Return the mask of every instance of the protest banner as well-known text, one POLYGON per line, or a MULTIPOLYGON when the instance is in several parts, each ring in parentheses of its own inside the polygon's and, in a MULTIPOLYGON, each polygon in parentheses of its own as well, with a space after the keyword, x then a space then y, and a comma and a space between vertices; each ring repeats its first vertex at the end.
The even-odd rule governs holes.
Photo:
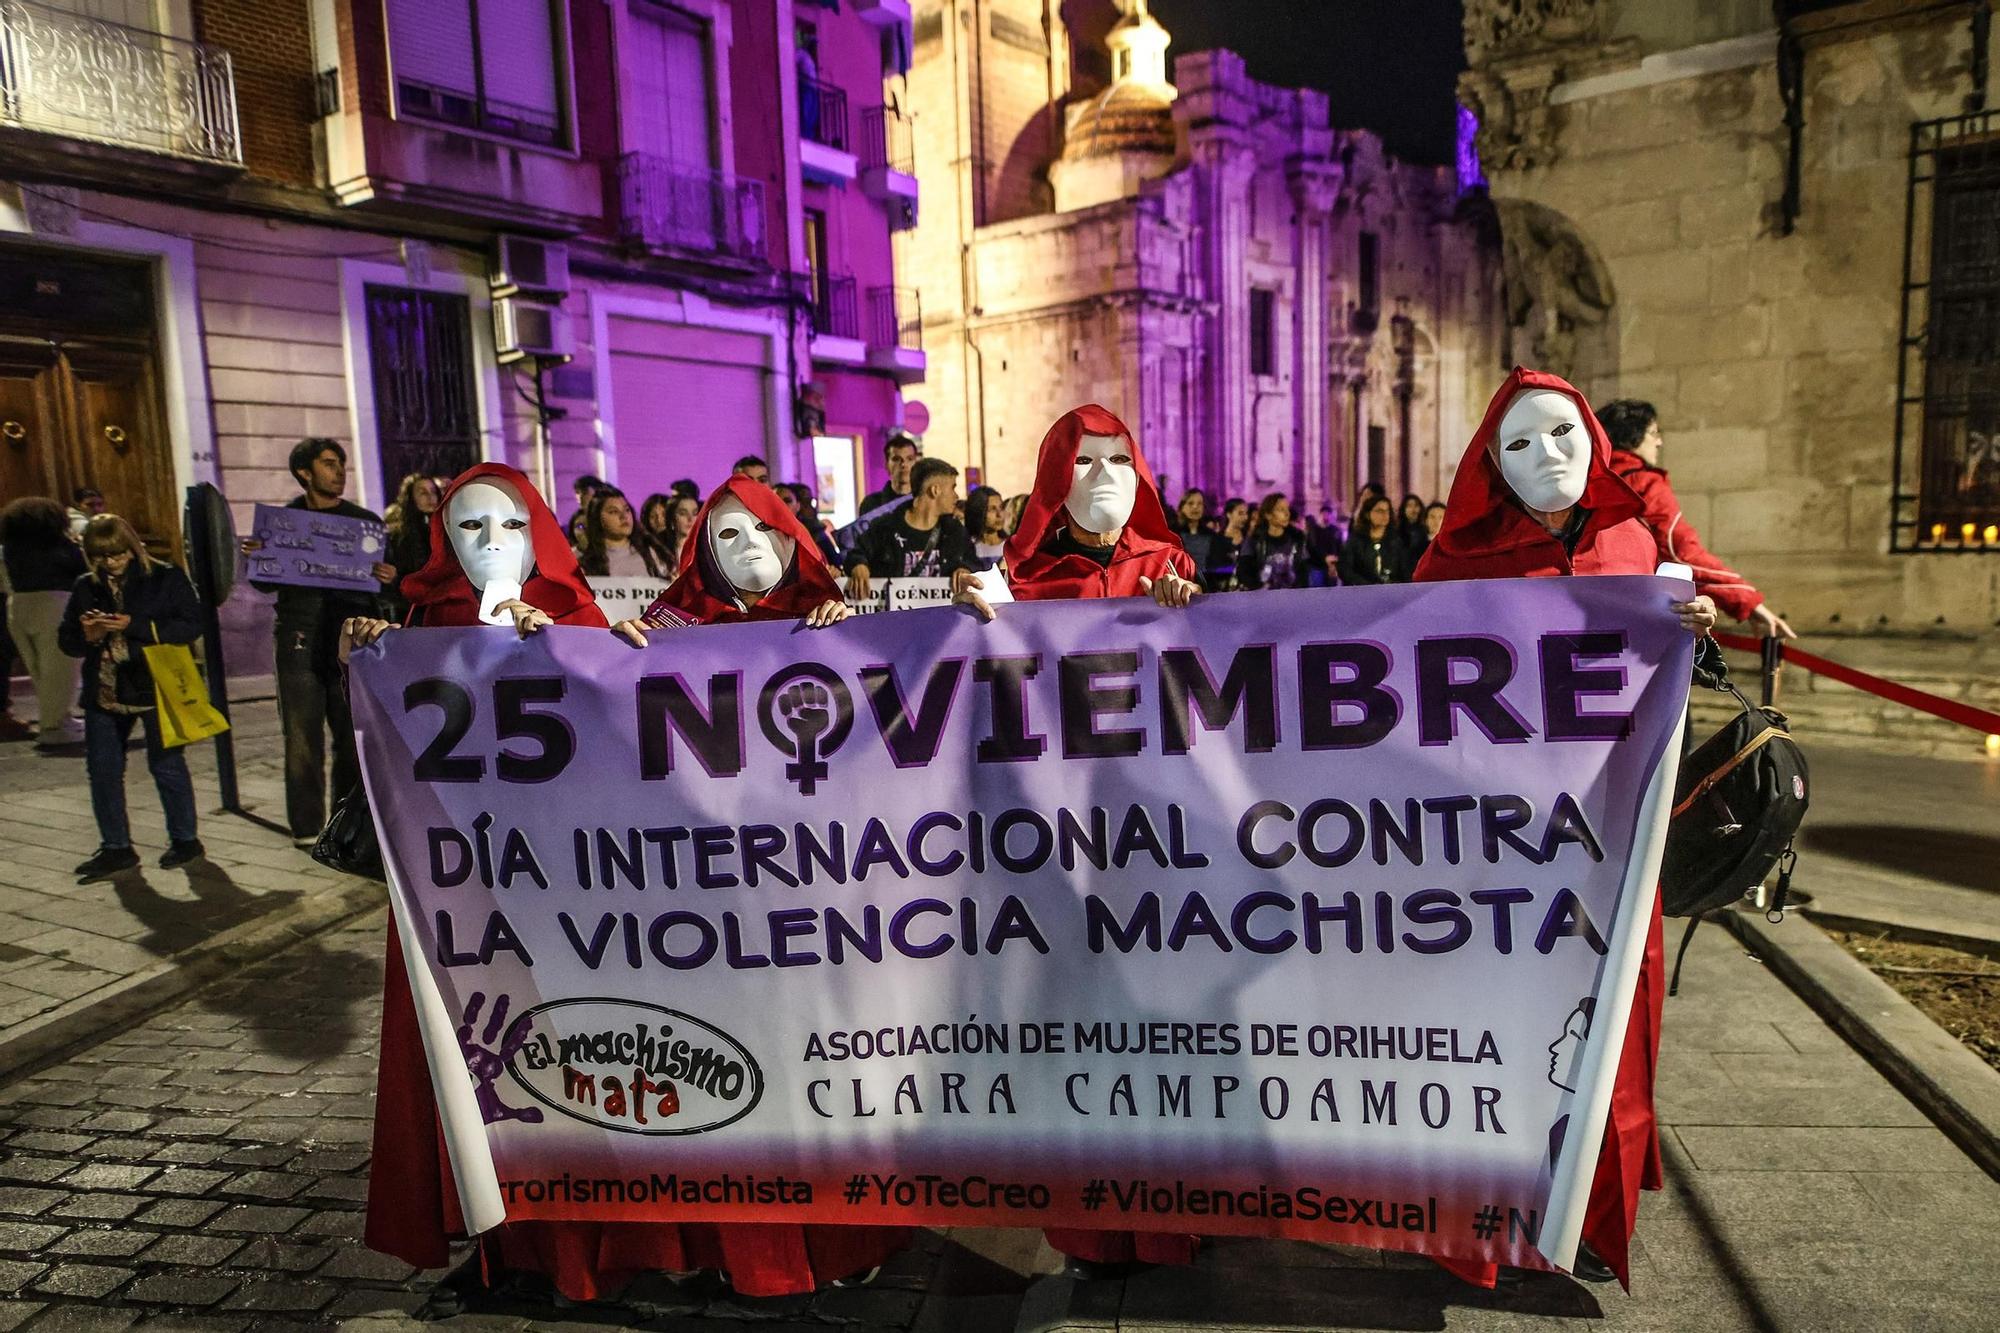
POLYGON ((1237 594, 1167 611, 1144 599, 1013 604, 991 625, 953 608, 862 618, 822 631, 781 623, 708 627, 635 649, 599 631, 436 630, 392 635, 352 659, 355 722, 461 1203, 475 1230, 506 1219, 688 1219, 1096 1226, 1291 1236, 1515 1263, 1573 1255, 1646 933, 1690 678, 1691 639, 1667 608, 1689 585, 1657 578, 1599 577, 1237 594))
POLYGON ((373 565, 385 560, 385 529, 383 523, 309 509, 261 505, 254 508, 252 536, 261 545, 245 554, 248 579, 262 583, 376 593, 385 586, 374 576, 373 565))
MULTIPOLYGON (((892 580, 875 580, 869 599, 848 599, 849 608, 861 614, 947 604, 952 600, 951 581, 945 578, 900 578, 892 580)), ((647 608, 667 587, 669 579, 592 576, 589 581, 601 608, 612 623, 641 616, 647 608)), ((844 591, 846 584, 844 576, 835 579, 844 591)))

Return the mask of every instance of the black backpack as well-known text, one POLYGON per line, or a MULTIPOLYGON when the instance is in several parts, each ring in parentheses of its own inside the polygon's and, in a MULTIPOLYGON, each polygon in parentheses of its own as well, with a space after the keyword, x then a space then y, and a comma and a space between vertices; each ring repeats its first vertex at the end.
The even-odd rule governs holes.
POLYGON ((1691 918, 1678 952, 1669 994, 1677 992, 1680 965, 1703 913, 1730 904, 1762 884, 1775 866, 1781 869, 1768 910, 1771 920, 1781 920, 1795 860, 1792 843, 1809 804, 1807 760, 1790 734, 1786 715, 1773 708, 1755 705, 1721 673, 1701 672, 1697 682, 1733 694, 1742 708, 1737 716, 1682 760, 1661 866, 1662 913, 1691 918))

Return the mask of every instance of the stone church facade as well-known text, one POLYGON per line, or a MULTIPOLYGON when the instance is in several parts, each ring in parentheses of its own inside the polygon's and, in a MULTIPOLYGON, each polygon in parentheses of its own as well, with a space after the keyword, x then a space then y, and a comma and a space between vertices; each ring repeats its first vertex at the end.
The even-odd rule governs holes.
POLYGON ((1069 406, 1097 400, 1128 420, 1173 496, 1189 484, 1251 499, 1283 490, 1300 506, 1346 508, 1362 483, 1441 496, 1489 394, 1503 374, 1498 242, 1480 196, 1463 197, 1455 171, 1396 162, 1370 133, 1333 128, 1323 94, 1260 84, 1228 50, 1179 55, 1167 77, 1169 36, 1139 0, 930 0, 918 5, 907 91, 925 200, 920 225, 898 238, 897 270, 923 291, 928 452, 968 466, 1008 494, 1027 489, 1042 433, 1069 406))
POLYGON ((2000 612, 2000 116, 1988 108, 1992 38, 1983 5, 1782 0, 1688 0, 1467 0, 1462 99, 1481 121, 1478 142, 1503 240, 1507 357, 1569 374, 1597 401, 1628 395, 1651 400, 1661 412, 1667 466, 1688 515, 1712 548, 1740 566, 1799 630, 1991 638, 2000 612))

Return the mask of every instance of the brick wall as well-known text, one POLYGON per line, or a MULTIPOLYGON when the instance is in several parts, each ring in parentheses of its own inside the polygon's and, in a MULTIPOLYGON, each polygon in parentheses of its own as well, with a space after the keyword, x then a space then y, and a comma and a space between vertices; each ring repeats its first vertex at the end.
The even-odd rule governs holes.
POLYGON ((308 0, 201 0, 197 16, 199 40, 229 51, 233 65, 245 161, 252 176, 310 187, 316 178, 311 124, 315 121, 314 66, 308 0))

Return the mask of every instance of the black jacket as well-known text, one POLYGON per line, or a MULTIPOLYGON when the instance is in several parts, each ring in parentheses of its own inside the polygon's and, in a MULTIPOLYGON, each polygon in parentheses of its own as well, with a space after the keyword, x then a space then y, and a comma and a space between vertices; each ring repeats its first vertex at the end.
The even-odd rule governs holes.
POLYGON ((933 529, 919 532, 904 522, 910 502, 905 504, 871 525, 848 555, 845 568, 851 572, 857 565, 867 564, 872 581, 905 577, 947 577, 959 569, 978 571, 983 565, 962 523, 950 514, 942 515, 933 529))
POLYGON ((1308 571, 1305 535, 1296 528, 1289 528, 1274 538, 1265 526, 1260 523, 1242 544, 1237 557, 1237 577, 1240 586, 1248 588, 1293 588, 1306 586, 1308 571))
MULTIPOLYGON (((344 591, 264 583, 253 580, 252 587, 276 595, 275 630, 279 652, 302 651, 309 653, 313 668, 329 680, 338 676, 338 637, 341 624, 350 617, 381 617, 386 607, 383 597, 344 591)), ((336 506, 318 512, 379 522, 379 515, 343 499, 336 506)), ((303 494, 284 507, 294 509, 308 509, 303 494)))
POLYGON ((107 641, 87 642, 80 617, 92 610, 132 617, 123 635, 131 652, 117 670, 114 694, 121 705, 150 708, 154 703, 154 685, 142 651, 146 644, 193 643, 202 633, 202 612, 190 579, 176 566, 160 564, 141 576, 133 565, 124 582, 121 599, 92 573, 75 581, 58 633, 58 644, 65 654, 83 659, 83 700, 87 710, 98 710, 100 660, 107 641))
POLYGON ((1338 564, 1340 583, 1345 586, 1410 582, 1412 568, 1404 547, 1392 524, 1378 544, 1368 536, 1364 524, 1351 534, 1341 552, 1338 564))

